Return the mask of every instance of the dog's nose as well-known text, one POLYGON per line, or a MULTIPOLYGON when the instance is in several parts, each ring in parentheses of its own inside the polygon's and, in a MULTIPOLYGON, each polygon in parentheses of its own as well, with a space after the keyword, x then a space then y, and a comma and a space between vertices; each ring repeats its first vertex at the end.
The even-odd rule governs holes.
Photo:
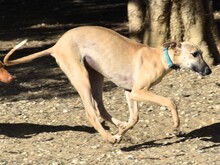
POLYGON ((204 71, 204 75, 208 75, 212 73, 211 69, 207 66, 206 66, 204 71))
POLYGON ((14 78, 11 74, 8 78, 8 82, 10 82, 14 80, 14 78))

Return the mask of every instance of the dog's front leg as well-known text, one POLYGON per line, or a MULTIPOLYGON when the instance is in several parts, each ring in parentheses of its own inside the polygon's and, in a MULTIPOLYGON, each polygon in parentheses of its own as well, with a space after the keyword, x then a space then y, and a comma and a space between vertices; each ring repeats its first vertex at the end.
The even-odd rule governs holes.
POLYGON ((117 125, 119 129, 119 132, 115 135, 114 135, 118 141, 119 142, 124 134, 130 129, 134 127, 133 126, 137 123, 139 119, 138 110, 137 101, 131 99, 130 96, 130 91, 127 91, 126 89, 125 94, 128 105, 129 111, 129 118, 128 122, 121 122, 118 124, 117 125))
POLYGON ((130 93, 132 92, 128 91, 125 91, 125 94, 128 105, 129 111, 129 120, 125 126, 126 127, 121 128, 121 130, 119 130, 119 134, 120 133, 123 135, 127 130, 131 128, 137 123, 139 119, 138 108, 137 101, 133 100, 130 97, 130 93))
POLYGON ((144 89, 140 89, 142 90, 132 90, 131 94, 130 95, 131 99, 138 101, 148 101, 156 103, 166 107, 171 110, 173 120, 174 124, 174 128, 178 128, 180 124, 180 122, 176 105, 171 100, 161 96, 159 96, 153 93, 148 90, 144 89))
POLYGON ((125 94, 128 105, 129 111, 129 118, 128 122, 121 122, 121 123, 117 125, 119 129, 119 132, 114 136, 119 137, 117 138, 121 140, 121 137, 130 129, 137 123, 139 119, 138 110, 137 101, 131 99, 130 96, 130 91, 125 91, 125 94))

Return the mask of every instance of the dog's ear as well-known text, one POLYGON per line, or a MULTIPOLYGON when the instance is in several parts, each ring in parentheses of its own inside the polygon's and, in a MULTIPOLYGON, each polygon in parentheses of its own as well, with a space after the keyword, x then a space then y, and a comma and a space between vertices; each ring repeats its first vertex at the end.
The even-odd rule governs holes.
POLYGON ((163 46, 164 48, 171 49, 174 51, 174 55, 176 56, 180 55, 180 52, 182 45, 181 43, 177 43, 177 42, 172 41, 170 42, 164 43, 163 46))
POLYGON ((163 47, 169 49, 169 48, 174 49, 176 48, 177 44, 176 42, 172 41, 171 42, 167 42, 163 44, 163 47))

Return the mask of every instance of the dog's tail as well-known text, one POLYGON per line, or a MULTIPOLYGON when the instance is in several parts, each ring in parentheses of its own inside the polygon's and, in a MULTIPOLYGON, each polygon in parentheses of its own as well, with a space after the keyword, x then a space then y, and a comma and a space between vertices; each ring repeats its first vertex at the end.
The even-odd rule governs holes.
POLYGON ((21 57, 21 58, 9 61, 10 56, 18 49, 22 46, 28 41, 26 40, 24 40, 21 42, 9 51, 5 56, 3 60, 4 65, 6 66, 10 66, 19 64, 29 62, 37 58, 38 58, 51 54, 52 50, 52 48, 47 49, 39 52, 28 55, 24 57, 21 57))

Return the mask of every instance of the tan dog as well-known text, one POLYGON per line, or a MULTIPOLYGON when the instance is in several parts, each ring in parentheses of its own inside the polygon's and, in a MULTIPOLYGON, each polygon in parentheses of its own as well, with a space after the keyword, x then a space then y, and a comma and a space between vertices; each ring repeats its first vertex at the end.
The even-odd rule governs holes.
POLYGON ((4 66, 2 62, 0 60, 0 82, 9 83, 13 80, 13 76, 5 69, 4 70, 4 66))
POLYGON ((5 56, 4 62, 7 66, 31 61, 32 60, 39 57, 51 54, 56 60, 60 67, 66 75, 81 97, 89 120, 94 127, 102 136, 106 140, 112 143, 119 141, 124 133, 138 122, 138 114, 137 101, 150 101, 168 107, 171 111, 175 128, 179 127, 179 119, 177 109, 174 103, 170 100, 164 97, 156 95, 148 90, 152 87, 152 86, 160 82, 163 77, 172 70, 172 67, 182 67, 191 69, 203 75, 207 75, 211 73, 209 66, 205 62, 202 57, 202 52, 195 46, 186 42, 180 43, 178 47, 175 42, 168 43, 164 45, 164 52, 162 47, 154 48, 135 42, 109 29, 93 26, 87 26, 83 27, 80 27, 67 31, 57 42, 54 46, 46 50, 32 54, 16 60, 8 61, 8 59, 13 52, 25 42, 21 43, 5 56), (128 122, 122 122, 111 116, 105 109, 102 98, 103 82, 104 76, 120 87, 124 88, 129 108, 130 114, 128 122), (118 134, 112 136, 104 130, 98 119, 96 113, 100 113, 101 117, 117 126, 119 130, 118 134))

